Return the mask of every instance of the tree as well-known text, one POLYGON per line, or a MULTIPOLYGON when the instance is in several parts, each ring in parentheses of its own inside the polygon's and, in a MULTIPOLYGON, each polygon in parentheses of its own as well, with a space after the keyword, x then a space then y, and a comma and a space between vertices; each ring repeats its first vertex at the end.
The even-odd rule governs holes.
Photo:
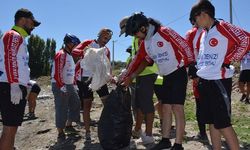
POLYGON ((43 62, 42 59, 44 58, 43 55, 42 57, 45 46, 45 43, 43 39, 42 39, 38 36, 31 35, 29 39, 28 40, 29 61, 29 66, 31 71, 30 76, 33 77, 38 77, 42 75, 43 67, 44 66, 42 62, 43 62))
POLYGON ((44 49, 42 61, 44 65, 43 67, 43 71, 42 75, 49 75, 50 73, 50 69, 52 61, 55 55, 55 52, 56 44, 55 40, 51 39, 47 39, 45 49, 44 49))
POLYGON ((29 59, 29 65, 31 70, 31 74, 29 75, 33 78, 34 77, 38 77, 42 75, 46 75, 44 76, 50 75, 50 73, 52 61, 55 55, 56 43, 54 39, 47 39, 46 42, 38 36, 36 35, 31 35, 29 39, 28 40, 28 49, 30 58, 29 59))

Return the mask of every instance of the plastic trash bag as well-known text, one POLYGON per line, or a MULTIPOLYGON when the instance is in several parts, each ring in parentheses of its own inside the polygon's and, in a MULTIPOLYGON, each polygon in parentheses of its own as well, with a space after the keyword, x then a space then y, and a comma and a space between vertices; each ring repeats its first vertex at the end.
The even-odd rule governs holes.
POLYGON ((111 71, 111 65, 109 60, 105 53, 105 48, 89 48, 85 50, 84 58, 82 60, 80 64, 81 64, 81 68, 84 68, 92 72, 92 74, 91 79, 92 77, 91 83, 89 86, 89 88, 93 91, 95 91, 99 89, 108 82, 111 78, 110 69, 111 71))
POLYGON ((113 89, 109 96, 105 101, 104 107, 102 111, 98 125, 98 137, 101 145, 103 149, 108 150, 115 150, 123 148, 129 146, 132 132, 132 127, 133 123, 131 111, 131 97, 129 91, 130 90, 125 90, 120 86, 118 86, 114 91, 113 89))

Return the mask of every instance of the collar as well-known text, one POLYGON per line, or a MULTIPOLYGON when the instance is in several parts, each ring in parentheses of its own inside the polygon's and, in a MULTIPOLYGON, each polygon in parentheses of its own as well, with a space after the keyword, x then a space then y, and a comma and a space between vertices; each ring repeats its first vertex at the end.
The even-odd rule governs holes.
POLYGON ((27 32, 22 28, 18 26, 13 26, 12 29, 16 31, 20 34, 21 34, 21 36, 25 38, 25 37, 29 36, 27 32))
POLYGON ((155 32, 155 26, 154 26, 150 24, 149 23, 148 29, 147 36, 146 34, 145 40, 147 40, 153 36, 155 32))
POLYGON ((208 29, 206 29, 207 32, 219 23, 219 21, 218 20, 214 20, 214 22, 212 26, 208 29))

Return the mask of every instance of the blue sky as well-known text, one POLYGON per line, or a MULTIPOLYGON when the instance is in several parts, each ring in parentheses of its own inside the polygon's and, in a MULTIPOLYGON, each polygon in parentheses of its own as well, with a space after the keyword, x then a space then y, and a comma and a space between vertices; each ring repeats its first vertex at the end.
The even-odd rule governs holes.
MULTIPOLYGON (((130 15, 136 11, 143 11, 147 17, 151 17, 160 21, 163 25, 171 27, 181 35, 184 36, 187 30, 191 28, 191 26, 188 20, 190 10, 192 6, 197 0, 158 0, 152 1, 126 0, 122 1, 116 0, 52 0, 8 0, 0 5, 0 30, 4 32, 10 29, 14 23, 14 15, 17 9, 22 8, 27 8, 32 11, 36 19, 42 22, 42 24, 32 32, 36 34, 44 39, 53 38, 57 41, 57 50, 61 47, 63 38, 66 33, 71 33, 77 35, 82 41, 86 39, 95 39, 98 32, 102 27, 107 27, 113 30, 114 34, 111 40, 107 45, 112 52, 112 41, 115 41, 115 51, 114 56, 115 60, 125 61, 128 55, 125 50, 131 43, 131 37, 119 37, 119 31, 120 33, 119 24, 120 20, 125 16, 130 15)), ((250 11, 249 7, 250 1, 248 0, 233 0, 233 23, 243 28, 248 31, 250 31, 250 21, 249 17, 250 11)), ((216 17, 229 21, 229 0, 211 0, 216 9, 216 17)))

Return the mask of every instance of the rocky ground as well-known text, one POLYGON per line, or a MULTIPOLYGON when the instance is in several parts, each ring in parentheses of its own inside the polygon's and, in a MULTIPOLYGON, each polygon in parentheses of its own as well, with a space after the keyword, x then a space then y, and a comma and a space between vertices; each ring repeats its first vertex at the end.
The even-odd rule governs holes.
MULTIPOLYGON (((57 145, 56 143, 57 133, 54 122, 54 102, 48 77, 38 78, 38 83, 42 86, 42 90, 39 97, 37 101, 36 115, 38 118, 34 120, 25 120, 22 125, 18 130, 15 145, 18 150, 44 150, 48 149, 52 150, 56 149, 65 150, 77 150, 90 149, 97 150, 102 149, 99 143, 97 136, 97 126, 94 122, 91 127, 92 135, 93 139, 91 143, 86 143, 84 137, 85 133, 82 126, 74 126, 79 130, 79 134, 70 136, 67 138, 67 142, 63 145, 57 145)), ((185 141, 183 146, 187 150, 211 150, 209 143, 203 143, 196 141, 192 138, 196 133, 193 128, 195 122, 187 122, 186 129, 185 141)), ((91 117, 93 120, 98 121, 102 107, 100 100, 96 97, 91 113, 91 117)), ((126 149, 148 149, 153 145, 146 146, 141 143, 137 143, 136 140, 132 140, 130 148, 129 147, 126 149)), ((159 128, 155 127, 153 131, 156 142, 160 140, 160 135, 159 128)), ((241 146, 241 150, 250 149, 248 146, 241 146)), ((159 122, 159 120, 156 115, 156 122, 159 122)), ((0 131, 2 128, 0 126, 0 131)), ((173 141, 175 139, 170 139, 173 141)))

